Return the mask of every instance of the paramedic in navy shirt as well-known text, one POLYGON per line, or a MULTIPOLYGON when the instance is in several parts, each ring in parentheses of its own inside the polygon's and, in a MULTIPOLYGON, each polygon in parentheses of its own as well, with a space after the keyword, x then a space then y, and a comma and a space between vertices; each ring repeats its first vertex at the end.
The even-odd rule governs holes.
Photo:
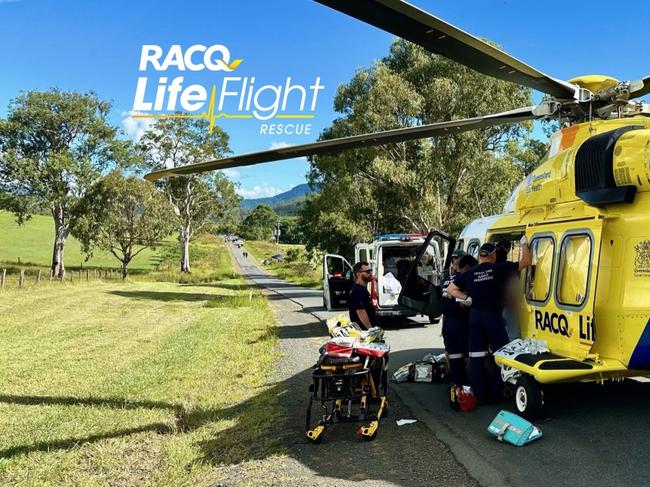
POLYGON ((507 262, 496 262, 496 246, 491 243, 486 243, 481 246, 479 253, 479 265, 460 275, 448 286, 447 291, 449 295, 466 301, 471 307, 469 319, 469 335, 470 381, 479 403, 498 401, 501 397, 502 383, 500 377, 495 374, 488 375, 484 361, 489 349, 494 352, 509 342, 503 315, 505 288, 512 273, 517 273, 531 264, 531 253, 524 235, 521 240, 521 257, 519 263, 507 262))
POLYGON ((360 325, 362 328, 369 329, 376 325, 376 320, 375 309, 372 304, 370 295, 367 289, 367 284, 373 280, 372 271, 368 262, 357 262, 353 268, 353 272, 355 283, 351 289, 348 302, 350 320, 360 325))
POLYGON ((459 386, 466 384, 466 366, 465 357, 467 356, 469 335, 469 308, 457 302, 455 298, 448 295, 446 289, 453 280, 478 264, 475 258, 469 255, 462 255, 454 266, 454 274, 443 282, 443 299, 442 306, 443 316, 442 333, 449 366, 449 374, 452 383, 459 386))

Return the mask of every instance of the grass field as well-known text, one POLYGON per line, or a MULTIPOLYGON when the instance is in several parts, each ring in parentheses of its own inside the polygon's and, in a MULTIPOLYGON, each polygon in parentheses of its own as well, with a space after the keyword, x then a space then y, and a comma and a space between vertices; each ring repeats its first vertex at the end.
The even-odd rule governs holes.
MULTIPOLYGON (((269 431, 278 413, 276 392, 268 385, 277 356, 273 349, 277 341, 273 315, 264 297, 255 293, 250 301, 248 285, 234 277, 230 259, 223 245, 206 239, 201 256, 195 261, 197 280, 212 282, 188 284, 134 280, 3 290, 0 297, 0 485, 213 485, 226 480, 232 466, 256 465, 253 460, 283 451, 269 431)), ((34 249, 24 259, 41 260, 45 255, 34 249)), ((4 260, 12 258, 0 243, 4 260)))
MULTIPOLYGON (((320 268, 315 269, 305 262, 279 262, 262 266, 272 273, 292 283, 313 288, 322 288, 322 272, 320 268)), ((244 246, 251 256, 260 264, 265 260, 278 253, 286 256, 288 251, 292 249, 303 249, 304 245, 280 244, 278 248, 273 242, 261 241, 245 241, 244 246)))
MULTIPOLYGON (((0 268, 8 268, 12 269, 33 267, 50 268, 54 235, 54 226, 52 217, 43 215, 35 215, 26 224, 19 226, 15 221, 14 214, 4 211, 0 211, 0 268)), ((81 250, 80 243, 70 235, 66 242, 64 253, 64 261, 67 269, 76 269, 80 267, 112 268, 116 269, 120 267, 119 261, 108 252, 97 252, 88 262, 84 261, 85 257, 81 250)), ((157 267, 161 260, 160 253, 147 249, 137 256, 130 265, 130 270, 135 271, 151 270, 157 267)))

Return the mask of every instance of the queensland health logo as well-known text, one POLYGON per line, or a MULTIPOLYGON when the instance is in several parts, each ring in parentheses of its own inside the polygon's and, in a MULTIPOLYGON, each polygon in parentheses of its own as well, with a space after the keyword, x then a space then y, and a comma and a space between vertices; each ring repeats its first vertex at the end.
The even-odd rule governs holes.
POLYGON ((209 120, 210 134, 219 118, 260 121, 260 134, 277 135, 311 135, 311 124, 304 121, 314 118, 319 92, 324 89, 319 76, 309 85, 294 83, 289 75, 278 83, 263 84, 253 76, 238 76, 232 75, 245 60, 232 58, 229 49, 219 44, 208 46, 196 44, 184 49, 179 45, 172 45, 166 50, 158 45, 148 44, 142 46, 139 67, 139 71, 144 73, 152 69, 160 73, 155 80, 147 76, 138 76, 133 106, 133 118, 201 118, 209 120), (202 70, 225 74, 209 85, 188 83, 185 79, 202 70))

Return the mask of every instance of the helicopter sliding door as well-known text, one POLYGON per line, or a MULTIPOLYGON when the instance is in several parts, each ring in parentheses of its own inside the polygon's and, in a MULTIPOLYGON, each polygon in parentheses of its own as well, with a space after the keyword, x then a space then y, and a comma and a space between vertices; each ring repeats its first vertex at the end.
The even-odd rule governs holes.
POLYGON ((522 273, 525 300, 523 322, 525 326, 525 335, 546 341, 552 352, 581 360, 588 355, 596 338, 596 326, 594 318, 594 310, 603 224, 602 219, 586 219, 577 221, 556 223, 529 227, 526 232, 533 256, 532 266, 522 273))

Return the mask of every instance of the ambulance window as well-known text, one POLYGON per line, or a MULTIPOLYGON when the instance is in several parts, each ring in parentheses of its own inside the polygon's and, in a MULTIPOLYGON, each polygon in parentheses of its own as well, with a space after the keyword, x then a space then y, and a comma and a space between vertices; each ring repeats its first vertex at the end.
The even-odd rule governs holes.
POLYGON ((366 249, 359 249, 359 262, 367 262, 370 260, 368 254, 368 250, 366 249))
POLYGON ((554 241, 552 237, 548 236, 534 237, 531 242, 532 256, 532 265, 527 269, 526 276, 526 296, 529 301, 544 302, 548 300, 551 283, 551 276, 553 267, 554 253, 554 241))
POLYGON ((564 237, 561 247, 558 277, 557 292, 557 299, 560 304, 572 306, 580 306, 584 303, 587 293, 591 254, 592 241, 590 236, 586 234, 574 234, 564 237))

